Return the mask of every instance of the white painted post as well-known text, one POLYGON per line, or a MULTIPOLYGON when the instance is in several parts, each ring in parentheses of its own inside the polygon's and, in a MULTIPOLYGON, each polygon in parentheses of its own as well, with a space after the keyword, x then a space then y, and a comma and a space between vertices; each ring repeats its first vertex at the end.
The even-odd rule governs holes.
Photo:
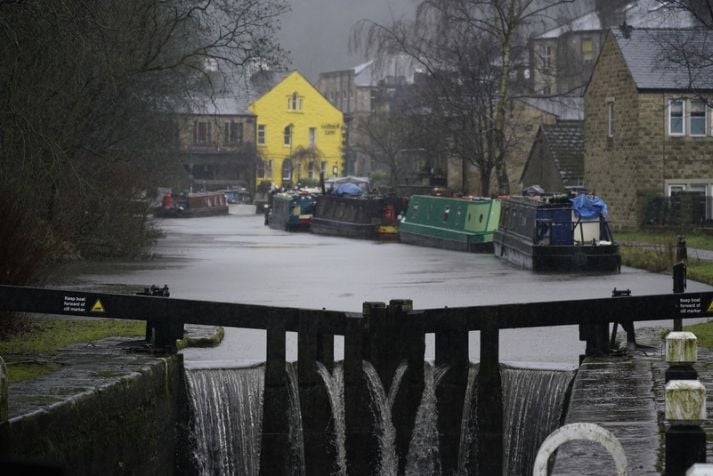
POLYGON ((667 476, 684 476, 688 468, 695 463, 706 463, 706 435, 700 425, 706 420, 706 389, 697 379, 697 374, 693 366, 697 359, 697 340, 694 334, 687 332, 670 332, 666 339, 666 357, 670 366, 666 373, 665 400, 665 418, 669 424, 665 434, 665 469, 667 476))

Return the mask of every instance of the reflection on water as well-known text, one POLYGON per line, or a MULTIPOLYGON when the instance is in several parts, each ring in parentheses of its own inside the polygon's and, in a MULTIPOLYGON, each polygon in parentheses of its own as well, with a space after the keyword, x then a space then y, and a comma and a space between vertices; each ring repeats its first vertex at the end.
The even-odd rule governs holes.
MULTIPOLYGON (((671 277, 623 267, 621 274, 598 276, 548 274, 542 275, 514 268, 489 254, 467 253, 406 245, 314 235, 309 233, 288 233, 265 227, 261 215, 243 213, 228 216, 187 219, 166 219, 158 222, 165 235, 151 251, 152 260, 115 263, 81 264, 70 267, 76 277, 56 284, 78 288, 133 293, 153 284, 169 286, 172 297, 181 298, 361 312, 363 302, 412 298, 415 309, 508 303, 610 297, 612 289, 630 289, 633 295, 671 293, 671 277)), ((555 328, 501 331, 501 360, 508 362, 528 362, 541 367, 574 367, 585 346, 578 339, 578 329, 568 326, 555 328)), ((227 329, 225 343, 216 349, 185 352, 186 360, 228 361, 246 363, 264 360, 264 332, 227 329)), ((471 360, 478 360, 478 332, 471 334, 471 360)), ((689 281, 687 292, 709 291, 711 287, 689 281)), ((288 335, 288 359, 294 360, 296 344, 288 335)), ((342 348, 338 338, 335 347, 339 357, 342 348)), ((429 345, 426 358, 432 358, 433 349, 429 345)))

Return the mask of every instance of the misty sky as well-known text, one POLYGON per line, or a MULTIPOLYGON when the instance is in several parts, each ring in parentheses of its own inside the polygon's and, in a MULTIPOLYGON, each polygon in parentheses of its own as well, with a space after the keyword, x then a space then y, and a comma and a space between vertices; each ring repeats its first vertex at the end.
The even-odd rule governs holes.
POLYGON ((320 72, 344 69, 360 64, 364 58, 360 56, 349 56, 349 39, 352 27, 358 20, 365 18, 387 25, 393 20, 406 16, 412 19, 415 8, 415 0, 287 0, 293 10, 281 19, 282 29, 279 35, 282 46, 291 52, 292 63, 289 68, 298 70, 315 83, 320 72))

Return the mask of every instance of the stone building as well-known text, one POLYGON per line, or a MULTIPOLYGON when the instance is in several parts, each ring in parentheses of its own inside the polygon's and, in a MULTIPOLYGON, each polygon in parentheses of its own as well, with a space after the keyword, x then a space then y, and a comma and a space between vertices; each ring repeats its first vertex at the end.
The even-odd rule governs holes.
POLYGON ((320 73, 317 88, 332 104, 344 113, 345 131, 345 175, 368 176, 372 170, 371 159, 359 149, 358 144, 364 139, 359 137, 358 124, 360 120, 377 111, 388 110, 391 98, 396 90, 413 84, 416 71, 410 59, 404 55, 396 55, 381 62, 372 60, 348 69, 320 73))
POLYGON ((582 188, 584 175, 584 121, 579 120, 571 121, 564 120, 553 124, 542 124, 537 133, 520 179, 522 189, 535 185, 540 185, 546 192, 565 192, 582 188))
POLYGON ((713 70, 692 69, 696 76, 689 76, 689 70, 673 58, 671 45, 687 45, 690 53, 697 49, 707 55, 706 48, 713 40, 713 31, 651 29, 618 29, 609 31, 585 94, 585 186, 609 203, 610 221, 615 228, 631 228, 640 225, 642 212, 647 196, 670 196, 680 191, 698 191, 708 197, 713 196, 713 117, 708 106, 713 98, 713 70))
POLYGON ((537 35, 530 42, 530 78, 533 93, 546 96, 553 95, 581 95, 590 77, 608 30, 624 24, 637 28, 676 28, 691 27, 695 21, 685 9, 673 9, 658 0, 616 0, 607 4, 608 8, 591 11, 537 35))
POLYGON ((187 174, 191 188, 195 191, 207 191, 245 188, 252 194, 255 188, 255 165, 256 161, 255 130, 256 116, 248 110, 248 99, 244 94, 231 94, 226 96, 197 98, 192 100, 187 111, 176 116, 178 131, 178 144, 180 159, 187 174))

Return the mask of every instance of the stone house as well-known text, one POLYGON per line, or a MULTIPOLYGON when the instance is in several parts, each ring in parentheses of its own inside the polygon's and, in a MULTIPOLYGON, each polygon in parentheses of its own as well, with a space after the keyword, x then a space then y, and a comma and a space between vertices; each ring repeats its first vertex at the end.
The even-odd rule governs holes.
POLYGON ((694 19, 687 10, 673 8, 658 0, 616 0, 608 3, 606 8, 592 10, 534 36, 529 42, 529 76, 533 93, 546 96, 553 95, 581 95, 590 78, 608 30, 624 24, 639 28, 686 28, 694 25, 694 19))
POLYGON ((188 176, 190 187, 195 191, 207 191, 245 188, 252 194, 255 189, 255 175, 256 153, 255 141, 256 131, 256 116, 248 110, 248 99, 246 95, 232 93, 215 97, 194 98, 184 112, 177 114, 176 119, 178 131, 178 151, 181 162, 188 176))
POLYGON ((575 120, 573 121, 558 121, 554 124, 542 124, 538 130, 520 179, 520 183, 523 190, 530 186, 539 185, 547 192, 566 192, 570 190, 575 190, 583 186, 584 170, 584 121, 575 120))
POLYGON ((372 169, 371 159, 357 146, 364 140, 358 129, 358 122, 373 112, 388 109, 391 95, 398 89, 414 84, 414 78, 417 73, 412 61, 404 55, 395 55, 382 62, 371 60, 348 69, 320 73, 317 88, 333 105, 343 112, 345 127, 344 133, 345 175, 368 176, 372 169))
POLYGON ((713 32, 697 30, 642 29, 616 30, 609 31, 585 94, 585 186, 609 203, 610 223, 617 229, 639 227, 647 196, 670 196, 680 191, 697 191, 708 197, 713 196, 713 118, 710 106, 713 95, 713 75, 711 70, 691 69, 697 76, 689 76, 689 70, 672 55, 672 45, 686 45, 690 52, 696 49, 704 53, 713 40, 713 32))

